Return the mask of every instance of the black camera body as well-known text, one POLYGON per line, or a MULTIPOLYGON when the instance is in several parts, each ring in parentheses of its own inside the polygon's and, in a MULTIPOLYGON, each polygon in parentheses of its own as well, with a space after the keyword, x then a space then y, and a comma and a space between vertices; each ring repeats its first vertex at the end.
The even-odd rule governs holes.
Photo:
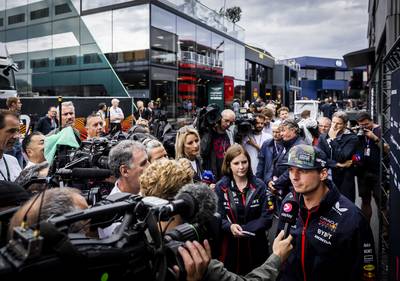
POLYGON ((204 133, 209 131, 210 129, 215 127, 221 120, 221 118, 222 120, 220 107, 216 104, 209 104, 207 107, 203 108, 198 112, 197 117, 196 124, 195 126, 201 135, 204 133))
MULTIPOLYGON (((176 280, 171 269, 173 265, 178 265, 181 271, 179 280, 185 280, 184 266, 180 256, 177 251, 179 246, 184 246, 184 241, 209 239, 213 240, 214 229, 220 229, 220 219, 217 215, 208 222, 185 223, 164 235, 160 230, 158 225, 160 220, 168 220, 177 214, 185 215, 194 203, 187 204, 184 200, 176 200, 172 202, 158 198, 150 198, 127 194, 118 194, 100 204, 89 209, 69 213, 49 220, 40 224, 40 236, 35 236, 30 229, 16 228, 12 240, 0 250, 0 276, 2 280, 30 279, 51 280, 71 280, 72 278, 80 280, 131 280, 176 280), (89 238, 80 233, 66 233, 70 225, 82 220, 90 220, 92 225, 109 217, 120 217, 120 226, 111 236, 105 239, 97 239, 89 238)), ((192 214, 196 211, 191 209, 192 214)), ((108 223, 117 221, 113 220, 108 223)))
POLYGON ((243 137, 248 135, 252 133, 254 130, 256 122, 256 120, 253 115, 254 114, 248 113, 239 113, 236 117, 235 126, 236 124, 237 134, 243 137))

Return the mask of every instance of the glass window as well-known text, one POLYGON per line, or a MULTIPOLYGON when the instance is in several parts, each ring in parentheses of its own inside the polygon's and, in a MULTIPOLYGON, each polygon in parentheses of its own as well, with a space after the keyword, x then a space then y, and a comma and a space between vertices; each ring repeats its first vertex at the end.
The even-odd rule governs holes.
POLYGON ((151 29, 151 39, 152 43, 151 50, 151 59, 153 63, 163 64, 170 65, 176 65, 176 45, 177 39, 175 34, 153 27, 151 29))
POLYGON ((81 48, 81 55, 83 58, 81 64, 81 68, 86 68, 84 69, 93 68, 110 68, 110 67, 104 55, 96 44, 91 44, 87 45, 82 45, 81 48))
POLYGON ((60 57, 55 57, 55 66, 61 66, 72 65, 76 65, 77 63, 77 56, 64 56, 60 57))
POLYGON ((234 98, 243 101, 247 100, 246 99, 246 92, 245 83, 244 81, 234 80, 234 98))
POLYGON ((53 11, 53 16, 55 19, 59 19, 66 18, 73 16, 78 16, 80 13, 80 0, 51 0, 53 3, 54 10, 53 11))
POLYGON ((228 76, 235 77, 235 43, 232 41, 228 39, 225 39, 224 56, 224 76, 228 76))
POLYGON ((79 18, 71 18, 69 19, 61 20, 53 22, 53 49, 72 47, 79 46, 79 18))
POLYGON ((154 67, 152 67, 151 82, 151 99, 154 100, 161 99, 160 109, 167 111, 168 117, 172 118, 176 118, 176 106, 175 108, 176 101, 175 96, 176 98, 176 90, 177 72, 169 69, 165 69, 154 67))
POLYGON ((235 45, 235 79, 244 80, 245 80, 245 48, 244 46, 237 43, 235 45))
POLYGON ((197 65, 208 66, 206 67, 211 66, 211 31, 210 31, 198 26, 196 26, 196 31, 197 53, 197 65))
POLYGON ((25 53, 28 51, 28 47, 27 32, 27 28, 19 28, 17 29, 13 29, 6 31, 6 36, 5 40, 8 51, 10 55, 17 54, 25 53))
POLYGON ((8 19, 8 24, 10 25, 24 22, 25 20, 25 14, 16 14, 18 15, 9 16, 8 19))
POLYGON ((149 71, 148 66, 139 70, 130 70, 128 71, 120 69, 116 69, 116 73, 130 96, 135 98, 142 99, 150 99, 149 86, 149 71))
POLYGON ((26 6, 28 4, 28 0, 6 0, 6 5, 7 9, 9 9, 17 7, 26 6))
POLYGON ((34 52, 46 50, 51 50, 52 46, 51 25, 46 23, 47 24, 32 25, 28 27, 28 36, 30 37, 28 40, 28 52, 34 52))
POLYGON ((113 11, 113 52, 119 52, 149 49, 149 5, 140 5, 113 11), (135 19, 135 24, 132 24, 132 19, 135 19))
POLYGON ((54 95, 69 96, 82 96, 80 78, 80 72, 76 71, 70 71, 66 72, 53 72, 52 75, 52 80, 54 95))
POLYGON ((30 93, 32 89, 32 86, 30 80, 31 76, 26 74, 21 74, 19 73, 15 75, 17 90, 20 96, 22 94, 30 93))
POLYGON ((30 15, 30 19, 33 20, 39 19, 42 18, 49 17, 49 8, 42 8, 44 9, 34 10, 36 11, 31 11, 30 15))
POLYGON ((84 54, 83 57, 83 63, 86 64, 100 63, 102 61, 100 55, 96 53, 92 53, 90 54, 84 54))
POLYGON ((4 19, 2 18, 0 18, 0 26, 4 26, 4 19))
POLYGON ((67 3, 62 3, 64 4, 55 5, 55 15, 58 15, 68 13, 72 11, 70 7, 67 3))
POLYGON ((151 16, 152 21, 151 36, 151 60, 153 63, 169 65, 176 65, 176 51, 177 47, 176 22, 176 16, 156 6, 152 5, 151 16))
POLYGON ((179 58, 186 61, 189 60, 190 62, 194 62, 196 61, 193 55, 195 53, 196 41, 195 34, 196 36, 196 29, 195 24, 179 17, 177 17, 177 31, 178 39, 177 37, 178 43, 178 53, 181 53, 180 54, 179 58))
POLYGON ((214 71, 218 74, 222 74, 223 68, 224 47, 224 38, 218 34, 212 33, 212 45, 211 52, 212 66, 214 71))
POLYGON ((176 34, 176 15, 173 14, 163 9, 158 7, 159 6, 152 5, 151 10, 151 20, 152 20, 151 24, 153 27, 157 27, 159 29, 164 30, 171 33, 176 34))
POLYGON ((110 11, 108 12, 99 13, 81 17, 83 21, 81 25, 81 44, 96 43, 100 49, 104 53, 112 53, 112 12, 110 11))
POLYGON ((39 68, 45 68, 49 67, 49 59, 47 58, 43 58, 39 59, 34 59, 30 61, 30 64, 32 69, 39 68))
POLYGON ((98 8, 103 7, 110 6, 116 4, 134 1, 135 0, 82 0, 82 11, 98 8))
POLYGON ((88 70, 82 71, 80 79, 82 86, 82 96, 96 96, 111 95, 113 94, 112 87, 112 76, 113 74, 111 69, 97 69, 93 70, 88 70))

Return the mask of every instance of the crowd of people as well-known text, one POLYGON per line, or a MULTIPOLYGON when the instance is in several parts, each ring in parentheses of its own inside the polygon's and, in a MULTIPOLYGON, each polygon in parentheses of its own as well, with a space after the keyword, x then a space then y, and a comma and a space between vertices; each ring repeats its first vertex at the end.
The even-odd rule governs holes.
MULTIPOLYGON (((175 145, 171 154, 163 141, 152 135, 154 117, 151 104, 145 107, 143 101, 137 101, 137 110, 134 114, 134 131, 145 136, 118 141, 108 153, 108 167, 113 175, 106 180, 113 184, 109 194, 126 193, 144 196, 154 196, 172 201, 181 188, 195 184, 195 188, 207 188, 214 192, 217 203, 216 212, 222 217, 220 241, 211 248, 207 240, 190 242, 178 250, 184 262, 188 280, 377 280, 374 242, 370 225, 372 196, 379 201, 379 171, 376 164, 380 161, 381 130, 367 112, 358 112, 355 126, 351 127, 347 114, 343 111, 332 112, 332 107, 321 107, 321 116, 316 120, 310 119, 310 112, 306 110, 296 120, 287 106, 276 109, 275 104, 261 101, 248 105, 244 118, 251 126, 250 131, 242 131, 236 123, 242 112, 236 103, 231 109, 224 109, 212 118, 204 116, 207 126, 200 122, 178 128, 174 134, 175 145), (296 223, 288 229, 279 220, 280 215, 294 200, 299 206, 296 223), (360 209, 355 205, 357 180, 362 203, 360 209), (275 237, 273 241, 267 235, 275 237)), ((10 98, 7 102, 8 109, 0 109, 0 174, 4 189, 0 188, 0 205, 5 208, 21 206, 10 221, 8 236, 21 221, 31 226, 35 222, 72 211, 90 207, 76 188, 54 188, 47 191, 40 204, 36 200, 44 189, 26 186, 27 178, 47 176, 52 159, 45 152, 48 138, 62 133, 63 129, 71 128, 78 143, 82 141, 78 132, 74 129, 75 105, 71 102, 63 102, 60 108, 50 107, 46 116, 42 117, 30 133, 21 140, 19 131, 21 103, 18 98, 10 98)), ((121 121, 125 118, 117 99, 113 99, 109 111, 106 104, 100 104, 97 111, 86 117, 87 141, 121 131, 121 121), (106 127, 108 117, 110 128, 106 127)), ((99 239, 105 239, 120 229, 120 223, 116 222, 105 228, 98 228, 94 235, 99 239)), ((162 228, 172 228, 182 223, 183 219, 177 215, 172 223, 164 224, 162 228)), ((73 225, 71 231, 83 231, 86 227, 73 225)))

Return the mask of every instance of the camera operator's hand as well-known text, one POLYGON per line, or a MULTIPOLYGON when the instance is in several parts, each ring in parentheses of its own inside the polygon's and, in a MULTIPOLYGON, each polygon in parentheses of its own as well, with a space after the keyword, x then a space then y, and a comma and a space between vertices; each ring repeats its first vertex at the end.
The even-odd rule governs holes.
POLYGON ((375 135, 372 131, 373 130, 365 129, 364 127, 364 135, 370 139, 375 142, 378 142, 379 141, 379 137, 375 135))
POLYGON ((291 242, 293 238, 290 234, 286 239, 283 240, 284 233, 283 229, 274 240, 272 249, 274 254, 280 257, 282 263, 287 259, 293 247, 291 243, 291 242))
POLYGON ((240 225, 236 224, 231 224, 230 229, 233 235, 233 236, 238 238, 246 236, 242 233, 242 229, 240 225))
MULTIPOLYGON (((198 281, 202 280, 211 259, 211 249, 209 244, 207 240, 204 240, 203 245, 202 245, 196 241, 192 242, 186 242, 186 249, 183 247, 179 247, 178 250, 183 260, 185 266, 185 270, 187 275, 187 281, 198 281)), ((179 275, 179 268, 176 266, 174 266, 174 270, 177 275, 179 275)))

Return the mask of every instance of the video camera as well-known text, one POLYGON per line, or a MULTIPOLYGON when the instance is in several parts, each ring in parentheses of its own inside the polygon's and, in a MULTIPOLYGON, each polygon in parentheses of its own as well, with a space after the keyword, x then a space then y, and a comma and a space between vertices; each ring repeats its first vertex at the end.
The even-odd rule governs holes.
POLYGON ((256 121, 252 113, 247 113, 246 109, 243 108, 239 110, 239 114, 236 117, 235 125, 236 125, 237 130, 237 134, 243 137, 252 133, 254 129, 256 121))
POLYGON ((211 128, 215 127, 215 126, 221 119, 221 112, 220 107, 216 104, 212 103, 214 104, 209 104, 207 107, 203 108, 197 113, 197 117, 195 126, 201 135, 202 135, 202 133, 206 132, 211 128))
POLYGON ((114 185, 106 181, 112 174, 108 166, 108 157, 110 150, 120 141, 116 138, 101 137, 83 141, 80 147, 77 149, 66 146, 60 146, 57 151, 56 156, 49 170, 49 176, 45 183, 52 187, 74 187, 80 189, 90 206, 101 200, 110 193, 114 185))
POLYGON ((198 202, 189 194, 182 193, 180 198, 170 202, 166 200, 154 197, 144 197, 123 193, 119 193, 111 196, 97 206, 84 210, 72 212, 40 223, 40 233, 36 230, 20 227, 15 228, 13 237, 9 243, 0 250, 0 276, 2 280, 25 279, 30 278, 44 280, 71 280, 72 278, 86 280, 176 280, 171 266, 177 265, 180 269, 179 280, 185 280, 184 266, 180 256, 177 252, 179 246, 184 246, 184 242, 190 240, 202 241, 206 238, 212 240, 217 234, 213 232, 220 228, 220 218, 217 214, 206 221, 191 221, 198 212, 198 202), (92 226, 101 222, 110 224, 116 220, 109 221, 109 217, 120 217, 121 224, 111 237, 102 240, 87 237, 83 234, 67 233, 69 226, 81 220, 90 221, 92 226), (158 224, 162 221, 169 221, 177 214, 181 215, 182 219, 187 222, 170 231, 165 232, 161 231, 158 224))

